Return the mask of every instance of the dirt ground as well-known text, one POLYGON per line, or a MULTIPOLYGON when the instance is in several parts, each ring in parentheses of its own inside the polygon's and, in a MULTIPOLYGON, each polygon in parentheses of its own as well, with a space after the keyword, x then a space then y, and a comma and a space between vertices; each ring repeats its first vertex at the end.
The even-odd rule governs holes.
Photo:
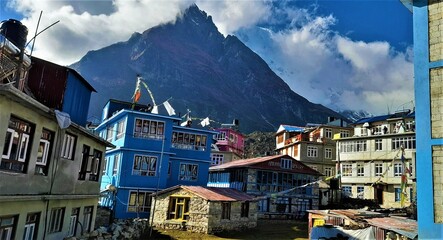
POLYGON ((257 227, 246 231, 238 232, 227 232, 211 235, 187 232, 188 231, 171 230, 153 229, 151 236, 144 239, 175 239, 210 240, 230 239, 231 240, 280 240, 299 239, 301 240, 308 239, 308 226, 307 221, 285 220, 259 220, 257 227))

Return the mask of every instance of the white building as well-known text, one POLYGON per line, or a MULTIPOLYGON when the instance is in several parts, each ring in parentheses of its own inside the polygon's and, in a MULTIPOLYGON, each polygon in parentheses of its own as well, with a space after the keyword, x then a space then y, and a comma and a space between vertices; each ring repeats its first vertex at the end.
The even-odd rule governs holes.
POLYGON ((340 166, 341 178, 341 189, 344 194, 354 198, 375 199, 380 206, 385 208, 398 207, 402 207, 402 196, 404 205, 409 205, 413 200, 415 185, 415 150, 416 146, 415 137, 415 112, 406 111, 398 113, 366 118, 361 119, 354 123, 354 134, 350 137, 343 137, 337 138, 337 152, 338 156, 337 160, 340 166), (404 187, 402 187, 402 177, 404 180, 404 187))

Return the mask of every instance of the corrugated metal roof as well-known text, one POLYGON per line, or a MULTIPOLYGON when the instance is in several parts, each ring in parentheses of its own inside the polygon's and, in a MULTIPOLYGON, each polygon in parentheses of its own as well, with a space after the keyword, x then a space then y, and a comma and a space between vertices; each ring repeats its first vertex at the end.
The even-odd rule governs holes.
POLYGON ((382 218, 373 218, 365 219, 369 224, 385 229, 393 231, 408 237, 409 238, 413 239, 417 236, 418 232, 418 228, 417 221, 410 219, 402 217, 384 217, 382 218))
POLYGON ((188 191, 204 199, 211 201, 253 201, 254 197, 238 190, 230 188, 202 187, 204 186, 188 186, 176 185, 178 186, 171 187, 158 192, 151 195, 160 195, 175 190, 180 189, 180 188, 188 191))
POLYGON ((305 131, 305 127, 294 126, 288 125, 281 125, 285 131, 290 132, 303 132, 305 131))
POLYGON ((417 236, 418 232, 417 221, 408 218, 395 216, 389 216, 385 213, 381 213, 356 209, 344 209, 342 210, 308 210, 308 212, 321 215, 328 216, 332 216, 346 218, 358 222, 365 222, 370 225, 395 232, 413 239, 417 236))
POLYGON ((251 201, 255 198, 254 197, 247 194, 238 190, 230 188, 217 188, 213 187, 191 186, 182 186, 182 188, 186 189, 203 198, 212 201, 251 201))
MULTIPOLYGON (((293 169, 280 169, 281 171, 285 171, 301 173, 307 174, 318 175, 322 174, 301 162, 293 158, 288 155, 270 155, 272 156, 258 157, 259 158, 242 159, 233 161, 223 164, 215 166, 210 167, 209 169, 214 171, 218 170, 222 170, 232 168, 241 168, 245 167, 254 168, 258 168, 263 169, 263 165, 259 165, 262 163, 275 160, 281 158, 287 158, 292 159, 293 169)), ((275 165, 272 169, 275 170, 275 165)))

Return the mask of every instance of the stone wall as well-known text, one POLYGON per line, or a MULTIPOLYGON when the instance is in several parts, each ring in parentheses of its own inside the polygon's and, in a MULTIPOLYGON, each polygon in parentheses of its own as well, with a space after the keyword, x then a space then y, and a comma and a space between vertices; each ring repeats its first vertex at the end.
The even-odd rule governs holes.
POLYGON ((222 213, 222 207, 221 202, 210 202, 209 215, 208 233, 212 233, 224 231, 239 231, 250 228, 255 228, 257 225, 257 202, 249 202, 249 213, 248 217, 241 217, 241 202, 231 202, 231 210, 230 219, 221 219, 222 213))
POLYGON ((429 13, 429 49, 430 61, 437 61, 443 59, 443 0, 429 0, 428 15, 429 13))
MULTIPOLYGON (((208 212, 208 205, 207 201, 185 190, 181 189, 177 189, 177 190, 169 192, 168 194, 159 195, 155 201, 155 208, 153 215, 150 217, 154 217, 153 224, 152 222, 153 227, 165 229, 184 229, 196 232, 207 232, 208 226, 207 214, 208 212), (189 219, 184 226, 183 221, 172 220, 168 220, 168 215, 169 199, 171 195, 178 196, 185 196, 191 198, 189 208, 189 219)), ((152 211, 154 208, 151 208, 152 211)))
MULTIPOLYGON (((431 115, 431 132, 432 138, 443 138, 443 67, 438 68, 430 69, 430 79, 431 115)), ((443 47, 442 50, 443 53, 443 47)))
POLYGON ((228 230, 240 230, 246 228, 251 228, 256 227, 257 221, 257 202, 250 202, 249 218, 241 218, 241 202, 233 202, 231 206, 231 220, 221 219, 221 202, 211 202, 182 189, 177 189, 179 190, 169 192, 169 193, 158 196, 155 202, 155 211, 153 215, 153 227, 165 229, 180 229, 194 232, 205 233, 210 233, 228 230), (189 219, 186 221, 168 220, 167 215, 169 204, 169 199, 171 195, 178 196, 190 196, 189 215, 189 219))
POLYGON ((432 146, 433 169, 434 175, 433 173, 434 190, 433 188, 434 206, 434 221, 437 223, 443 223, 443 146, 442 145, 438 146, 432 146))

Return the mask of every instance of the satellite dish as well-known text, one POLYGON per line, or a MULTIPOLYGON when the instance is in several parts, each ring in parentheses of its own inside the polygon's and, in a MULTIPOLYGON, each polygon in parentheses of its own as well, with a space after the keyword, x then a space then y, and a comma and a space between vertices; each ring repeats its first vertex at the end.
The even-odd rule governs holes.
POLYGON ((369 128, 367 127, 369 127, 369 123, 367 122, 366 121, 363 125, 363 127, 369 128))

